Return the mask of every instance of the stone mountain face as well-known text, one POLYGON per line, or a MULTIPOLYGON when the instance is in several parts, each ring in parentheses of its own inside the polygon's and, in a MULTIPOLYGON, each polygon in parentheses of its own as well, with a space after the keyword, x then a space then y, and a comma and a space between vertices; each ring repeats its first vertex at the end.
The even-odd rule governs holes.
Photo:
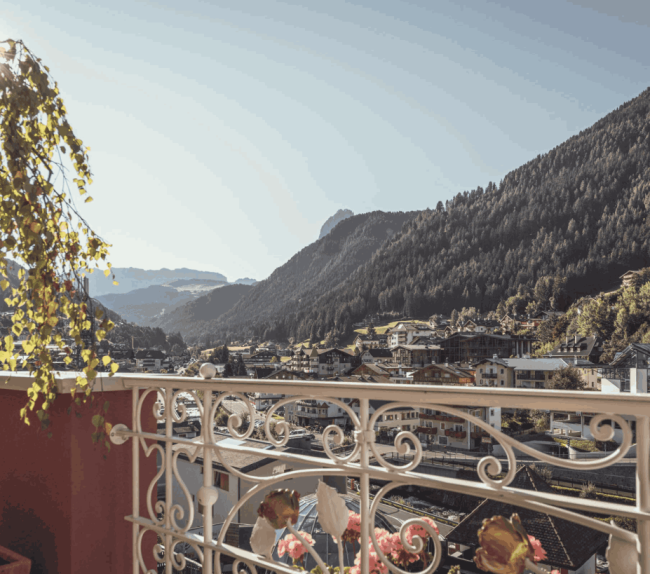
POLYGON ((319 239, 321 239, 327 235, 340 222, 354 215, 352 211, 348 209, 340 209, 324 223, 322 227, 319 235, 319 239))
POLYGON ((101 273, 94 273, 88 276, 91 296, 95 297, 106 294, 112 294, 127 293, 136 289, 146 288, 153 285, 162 285, 181 280, 205 280, 219 283, 214 286, 227 284, 227 278, 220 273, 194 270, 185 268, 172 270, 164 268, 157 270, 147 270, 135 268, 123 268, 113 267, 112 270, 119 285, 114 286, 112 276, 106 277, 101 273))

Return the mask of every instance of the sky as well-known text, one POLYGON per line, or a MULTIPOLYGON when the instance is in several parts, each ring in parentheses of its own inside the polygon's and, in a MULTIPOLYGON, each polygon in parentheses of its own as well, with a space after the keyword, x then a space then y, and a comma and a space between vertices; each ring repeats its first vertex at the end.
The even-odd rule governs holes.
POLYGON ((317 238, 324 221, 342 207, 356 212, 422 210, 491 181, 497 183, 510 171, 558 145, 641 92, 650 84, 650 3, 638 0, 452 1, 440 0, 347 2, 339 0, 288 2, 272 0, 149 1, 143 0, 23 2, 0 2, 0 36, 21 40, 47 64, 62 93, 72 127, 90 151, 93 203, 80 205, 85 219, 111 245, 112 266, 152 269, 184 267, 222 273, 232 281, 243 276, 261 280, 317 238))

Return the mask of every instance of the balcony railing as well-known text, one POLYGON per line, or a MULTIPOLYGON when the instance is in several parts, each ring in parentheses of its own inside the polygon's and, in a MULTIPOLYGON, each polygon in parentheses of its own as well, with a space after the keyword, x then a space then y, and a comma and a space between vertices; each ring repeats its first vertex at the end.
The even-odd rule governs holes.
MULTIPOLYGON (((273 558, 276 554, 263 555, 241 549, 225 536, 231 524, 237 521, 238 511, 289 479, 323 476, 355 479, 359 486, 361 540, 371 539, 378 556, 393 574, 401 570, 383 558, 372 529, 380 502, 396 488, 408 485, 495 500, 565 519, 604 533, 627 549, 627 554, 638 562, 637 574, 650 574, 650 396, 610 395, 583 392, 469 387, 407 386, 389 384, 235 379, 213 380, 135 375, 120 377, 122 386, 132 389, 133 415, 129 427, 119 423, 111 430, 111 440, 118 445, 130 440, 135 468, 132 476, 133 513, 124 519, 133 524, 134 573, 147 571, 142 553, 153 551, 143 545, 143 534, 152 530, 162 541, 152 549, 158 559, 163 551, 174 553, 175 559, 165 561, 165 573, 170 574, 183 561, 177 546, 193 547, 204 574, 221 573, 224 559, 234 560, 233 573, 246 565, 251 572, 263 570, 295 574, 294 568, 273 558), (264 456, 277 460, 287 470, 270 476, 243 475, 231 464, 232 454, 259 455, 261 451, 234 441, 218 441, 211 425, 221 401, 233 396, 243 401, 253 419, 255 412, 243 394, 262 391, 286 395, 264 415, 267 441, 280 448, 288 442, 289 426, 278 421, 273 435, 269 426, 274 412, 280 407, 306 399, 325 400, 342 408, 355 426, 353 451, 344 456, 333 452, 328 444, 344 439, 342 430, 335 426, 325 428, 322 442, 327 458, 277 448, 263 450, 264 456), (479 433, 492 436, 492 445, 500 445, 506 453, 507 467, 504 471, 498 459, 487 455, 476 464, 480 482, 429 474, 419 469, 424 450, 415 433, 402 431, 393 440, 399 454, 409 453, 408 442, 415 446, 408 464, 396 465, 376 448, 374 426, 389 409, 423 406, 472 423, 479 433), (591 419, 590 430, 595 439, 607 441, 614 433, 605 421, 613 421, 622 429, 623 441, 619 448, 604 458, 586 461, 564 460, 538 451, 507 436, 461 409, 478 406, 518 409, 576 410, 600 413, 591 419), (632 444, 631 420, 636 420, 636 506, 510 487, 518 467, 515 449, 525 458, 572 470, 602 469, 622 460, 632 444), (189 532, 195 513, 191 492, 178 471, 178 454, 189 454, 196 442, 173 435, 173 423, 185 420, 186 410, 176 402, 180 392, 191 393, 202 414, 203 483, 195 497, 202 505, 203 533, 213 533, 213 506, 220 495, 214 485, 213 460, 234 477, 241 477, 252 484, 226 513, 218 535, 199 536, 189 532), (149 498, 163 473, 180 483, 183 495, 175 500, 171 479, 165 481, 165 502, 148 500, 148 515, 138 515, 140 484, 138 464, 156 451, 160 456, 162 466, 149 486, 149 498), (143 432, 141 422, 143 404, 148 394, 158 392, 164 403, 164 414, 156 410, 158 421, 165 421, 165 436, 143 432), (619 516, 637 521, 637 534, 591 516, 619 516), (371 501, 370 479, 386 484, 371 501), (371 413, 370 400, 389 401, 371 413), (343 399, 358 399, 359 406, 356 412, 343 399)), ((233 439, 246 440, 254 430, 238 431, 241 418, 233 414, 227 424, 233 439)), ((433 558, 425 572, 435 572, 442 558, 442 548, 436 538, 433 558)), ((368 574, 370 556, 368 546, 360 545, 360 571, 368 574)), ((415 522, 411 520, 402 525, 402 531, 415 522)))

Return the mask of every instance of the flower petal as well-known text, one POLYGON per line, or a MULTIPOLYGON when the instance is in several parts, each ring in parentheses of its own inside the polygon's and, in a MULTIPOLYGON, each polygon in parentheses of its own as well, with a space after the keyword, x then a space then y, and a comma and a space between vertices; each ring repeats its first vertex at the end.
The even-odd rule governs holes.
POLYGON ((258 518, 254 526, 250 540, 251 547, 255 553, 267 557, 271 557, 272 548, 275 543, 276 531, 265 518, 259 517, 258 518))

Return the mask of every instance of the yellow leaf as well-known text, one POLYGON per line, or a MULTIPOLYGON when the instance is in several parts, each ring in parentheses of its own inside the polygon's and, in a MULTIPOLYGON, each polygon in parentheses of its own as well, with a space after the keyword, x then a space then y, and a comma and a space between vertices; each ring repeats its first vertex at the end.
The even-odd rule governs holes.
POLYGON ((113 281, 113 285, 119 285, 119 282, 115 281, 113 281))
POLYGON ((105 422, 104 427, 105 427, 105 431, 107 435, 110 435, 110 433, 112 429, 112 424, 107 422, 105 422))
POLYGON ((104 272, 104 274, 107 278, 109 276, 111 272, 110 273, 110 269, 106 269, 104 272))
POLYGON ((115 374, 117 371, 119 367, 120 366, 116 363, 113 363, 111 366, 111 374, 115 374))
POLYGON ((1 287, 3 291, 7 289, 8 286, 9 288, 9 281, 5 280, 1 280, 3 281, 0 281, 0 287, 1 287))
POLYGON ((102 358, 103 365, 105 366, 109 364, 111 360, 110 356, 107 355, 102 358))

